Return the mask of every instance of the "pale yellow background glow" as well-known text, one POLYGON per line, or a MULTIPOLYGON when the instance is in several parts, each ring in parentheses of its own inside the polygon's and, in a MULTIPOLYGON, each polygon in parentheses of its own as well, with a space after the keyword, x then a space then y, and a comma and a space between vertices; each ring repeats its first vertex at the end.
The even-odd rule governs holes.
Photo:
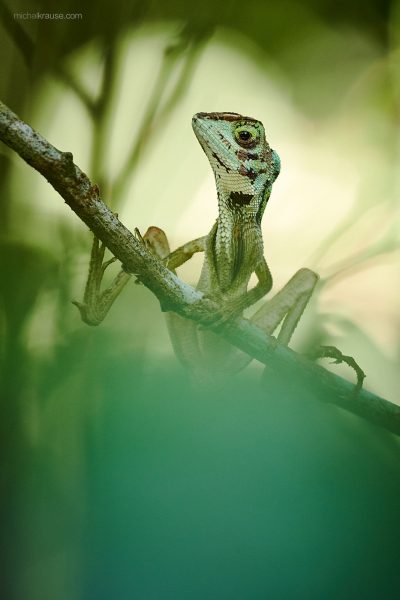
MULTIPOLYGON (((374 54, 374 47, 369 47, 363 70, 359 66, 345 94, 335 99, 335 108, 324 118, 301 112, 292 97, 283 73, 265 56, 253 61, 254 49, 249 44, 237 46, 237 38, 222 30, 211 39, 202 55, 188 90, 164 127, 151 132, 151 139, 127 188, 119 216, 129 228, 138 227, 143 233, 150 224, 164 228, 173 247, 206 233, 217 216, 216 194, 212 172, 191 130, 191 117, 197 111, 233 111, 256 117, 264 123, 268 139, 282 159, 282 172, 275 184, 263 221, 265 254, 274 277, 274 290, 279 289, 297 269, 306 266, 316 269, 324 278, 335 264, 347 259, 381 239, 398 220, 399 175, 397 165, 387 146, 388 137, 394 135, 384 113, 378 113, 373 100, 385 67, 374 54), (355 208, 354 225, 346 235, 334 242, 318 264, 313 260, 319 246, 355 208)), ((367 374, 366 386, 387 398, 398 403, 399 303, 400 291, 398 253, 376 257, 359 270, 351 272, 324 288, 319 299, 321 313, 336 313, 353 321, 361 330, 344 334, 337 326, 331 328, 332 342, 347 353, 355 355, 367 374)), ((109 116, 109 143, 104 161, 105 173, 112 178, 118 173, 138 129, 159 67, 160 58, 171 34, 171 28, 157 26, 127 32, 120 46, 120 65, 112 110, 109 116)), ((85 110, 73 94, 51 80, 43 84, 32 121, 35 127, 60 149, 71 151, 77 164, 90 175, 92 132, 85 110)), ((32 235, 43 245, 53 245, 52 223, 61 218, 71 221, 78 230, 83 226, 45 181, 15 158, 15 185, 24 204, 27 189, 34 193, 38 206, 26 206, 27 218, 38 225, 32 235)), ((101 61, 95 45, 89 45, 71 58, 71 66, 89 91, 95 91, 100 79, 101 61)), ((181 269, 182 278, 195 283, 202 259, 196 258, 181 269)), ((347 42, 368 46, 368 40, 355 38, 349 30, 347 42)), ((343 36, 329 38, 332 47, 343 43, 343 36)), ((341 76, 327 63, 326 70, 333 69, 332 76, 341 76)), ((353 375, 343 368, 342 374, 349 378, 353 375)))

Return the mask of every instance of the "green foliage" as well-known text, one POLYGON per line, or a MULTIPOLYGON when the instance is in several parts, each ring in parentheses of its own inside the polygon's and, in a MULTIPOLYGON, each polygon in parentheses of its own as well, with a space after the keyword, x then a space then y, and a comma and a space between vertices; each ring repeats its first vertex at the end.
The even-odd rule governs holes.
MULTIPOLYGON (((167 600, 289 598, 396 598, 399 582, 398 540, 399 446, 392 436, 315 399, 316 394, 293 382, 270 378, 260 387, 253 372, 228 382, 221 390, 193 391, 168 354, 166 335, 157 304, 147 291, 132 284, 100 330, 82 326, 70 301, 79 296, 89 248, 89 239, 69 222, 60 229, 51 221, 29 222, 37 197, 21 184, 17 162, 2 154, 0 185, 0 279, 1 507, 6 516, 4 573, 8 576, 9 597, 28 599, 142 598, 167 600), (44 252, 36 242, 38 227, 56 232, 44 252), (50 323, 47 345, 39 346, 50 323)), ((364 79, 374 78, 371 105, 379 125, 365 144, 374 142, 389 171, 380 178, 392 187, 391 162, 397 167, 396 136, 399 80, 396 68, 399 3, 379 0, 340 2, 316 0, 305 2, 231 1, 99 2, 90 9, 75 0, 63 3, 62 12, 83 12, 83 23, 14 21, 4 2, 0 96, 24 118, 36 112, 40 87, 46 79, 74 97, 93 133, 89 174, 118 211, 126 200, 128 177, 139 169, 156 133, 161 137, 182 105, 200 60, 215 30, 268 74, 279 77, 302 119, 321 123, 345 101, 370 93, 364 79), (117 95, 121 41, 127 30, 145 23, 176 25, 178 33, 166 42, 156 72, 149 73, 150 93, 133 142, 115 179, 107 171, 110 120, 117 95), (94 41, 99 51, 102 77, 98 93, 71 70, 71 56, 94 41)), ((364 184, 354 210, 315 252, 316 264, 351 238, 359 218, 385 205, 386 214, 394 215, 396 193, 378 193, 364 184)), ((323 281, 325 288, 353 268, 369 267, 377 257, 394 256, 399 244, 393 227, 355 256, 333 261, 323 281)), ((315 321, 303 348, 327 341, 329 319, 315 305, 315 321)), ((373 347, 374 362, 383 368, 386 359, 379 348, 358 331, 362 343, 373 347)), ((341 316, 343 331, 354 332, 357 326, 341 316)), ((51 2, 42 2, 43 10, 55 10, 51 2)))

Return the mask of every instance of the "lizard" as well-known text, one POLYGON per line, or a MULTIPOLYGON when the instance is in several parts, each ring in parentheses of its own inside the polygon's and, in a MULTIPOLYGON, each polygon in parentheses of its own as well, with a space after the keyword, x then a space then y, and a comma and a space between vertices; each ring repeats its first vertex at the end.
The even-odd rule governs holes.
MULTIPOLYGON (((218 198, 218 218, 208 234, 187 243, 170 253, 168 238, 161 228, 151 226, 143 236, 136 230, 137 237, 173 271, 198 252, 204 252, 204 261, 197 289, 221 307, 213 327, 224 324, 264 297, 272 289, 272 276, 264 255, 261 222, 274 183, 280 172, 280 158, 267 142, 263 125, 259 120, 232 112, 201 112, 194 115, 191 126, 213 170, 218 198), (249 290, 250 277, 254 272, 258 283, 249 290)), ((238 371, 249 363, 251 358, 233 347, 211 331, 201 330, 197 324, 174 313, 167 313, 167 323, 174 350, 181 363, 199 377, 210 370, 224 372, 238 371)), ((319 280, 318 273, 302 267, 274 297, 264 303, 249 320, 271 335, 282 322, 277 338, 277 342, 287 346, 319 280)), ((100 293, 101 279, 110 260, 102 266, 104 251, 95 240, 92 252, 91 267, 85 293, 84 304, 76 303, 80 309, 82 318, 92 325, 99 324, 130 276, 122 270, 108 289, 100 293)), ((320 353, 314 353, 314 358, 331 356, 338 362, 347 362, 357 371, 357 387, 361 387, 364 374, 352 358, 347 357, 334 347, 321 347, 320 353)))
MULTIPOLYGON (((211 165, 215 178, 218 200, 218 217, 208 235, 188 242, 170 254, 168 241, 163 231, 151 226, 143 237, 154 253, 165 260, 168 267, 174 270, 192 257, 195 252, 204 252, 204 261, 197 289, 218 303, 222 313, 216 326, 239 314, 266 295, 272 287, 272 276, 264 255, 261 222, 274 182, 280 173, 280 158, 267 142, 263 125, 256 119, 231 112, 216 113, 197 113, 192 120, 193 130, 211 165), (255 287, 247 289, 252 272, 256 274, 258 281, 255 287)), ((168 319, 168 327, 175 352, 182 363, 196 373, 203 371, 235 372, 247 365, 251 358, 238 351, 212 332, 200 331, 198 325, 172 314, 168 319)), ((277 342, 287 345, 318 281, 318 275, 309 269, 301 269, 276 296, 257 311, 250 320, 271 334, 283 319, 277 342)))

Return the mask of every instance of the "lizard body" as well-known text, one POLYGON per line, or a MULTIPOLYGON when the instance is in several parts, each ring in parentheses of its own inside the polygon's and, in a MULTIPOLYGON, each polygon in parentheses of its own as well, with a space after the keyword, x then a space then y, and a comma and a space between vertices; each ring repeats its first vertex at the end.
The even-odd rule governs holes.
POLYGON ((269 146, 265 138, 264 128, 259 121, 233 113, 199 113, 193 117, 192 123, 195 134, 211 165, 215 177, 218 199, 218 219, 205 240, 205 259, 198 287, 204 293, 222 301, 229 312, 238 313, 268 292, 272 285, 272 279, 263 255, 263 242, 261 228, 261 221, 274 181, 279 173, 280 167, 279 157, 269 146), (248 292, 247 288, 250 277, 253 272, 257 274, 259 281, 256 287, 248 292))
MULTIPOLYGON (((193 130, 213 169, 218 197, 218 218, 208 235, 186 244, 169 255, 168 268, 175 269, 191 257, 195 252, 204 251, 205 257, 197 288, 220 305, 222 314, 221 323, 238 314, 264 296, 272 288, 272 277, 264 257, 261 224, 263 214, 271 193, 272 185, 280 171, 280 160, 276 152, 271 149, 266 139, 263 125, 260 121, 234 113, 197 113, 192 120, 193 130), (259 281, 254 288, 248 290, 249 279, 254 271, 259 281)), ((177 315, 171 315, 168 319, 168 326, 175 352, 183 364, 194 372, 214 370, 235 371, 247 364, 251 359, 239 352, 213 333, 199 330, 196 324, 183 319, 177 315)), ((153 243, 154 230, 150 228, 144 237, 159 256, 166 253, 156 249, 153 243)), ((316 277, 312 276, 312 287, 316 281, 316 277)), ((268 323, 263 322, 264 328, 268 329, 268 323)), ((156 239, 160 242, 159 232, 156 239)), ((165 237, 166 248, 168 243, 165 237)))
MULTIPOLYGON (((213 169, 218 197, 218 217, 208 235, 191 241, 170 253, 168 240, 163 230, 152 225, 142 237, 136 229, 137 237, 173 271, 198 252, 204 252, 204 261, 197 288, 204 296, 214 300, 220 308, 213 325, 217 326, 238 315, 269 292, 272 286, 272 277, 264 256, 261 222, 274 182, 280 171, 280 158, 267 142, 261 121, 232 112, 196 113, 192 120, 193 130, 213 169), (258 282, 252 289, 248 289, 251 273, 257 274, 258 282)), ((238 371, 250 362, 251 357, 238 350, 211 331, 201 330, 196 323, 172 312, 166 314, 168 328, 175 353, 184 366, 188 368, 197 379, 204 379, 210 373, 238 371)), ((311 270, 304 268, 299 270, 277 294, 263 304, 250 320, 271 335, 282 322, 277 341, 284 345, 288 344, 317 283, 319 276, 311 270)), ((83 320, 91 325, 99 325, 131 275, 122 269, 109 288, 101 292, 100 285, 105 270, 114 259, 103 262, 105 248, 94 238, 89 274, 83 303, 76 302, 83 320)), ((329 346, 318 350, 313 357, 332 357, 337 362, 345 362, 355 369, 357 376, 356 392, 360 388, 365 375, 352 358, 329 346)))

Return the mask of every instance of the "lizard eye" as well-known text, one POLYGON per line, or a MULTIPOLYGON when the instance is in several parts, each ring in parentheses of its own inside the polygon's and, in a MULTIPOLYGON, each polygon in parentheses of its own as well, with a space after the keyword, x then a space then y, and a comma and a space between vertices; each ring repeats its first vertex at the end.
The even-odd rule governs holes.
POLYGON ((246 125, 239 125, 235 130, 235 137, 237 142, 243 147, 249 148, 253 147, 257 144, 259 136, 258 130, 254 127, 246 125))
POLYGON ((246 130, 243 130, 238 133, 238 137, 243 141, 246 141, 250 139, 251 138, 251 134, 250 132, 246 130))

